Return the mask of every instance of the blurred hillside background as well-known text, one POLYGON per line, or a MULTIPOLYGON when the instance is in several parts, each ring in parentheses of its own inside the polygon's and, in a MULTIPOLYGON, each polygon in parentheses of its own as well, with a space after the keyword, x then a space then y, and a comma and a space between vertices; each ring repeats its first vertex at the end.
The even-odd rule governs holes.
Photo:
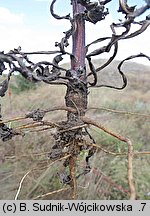
MULTIPOLYGON (((27 129, 24 137, 18 136, 9 141, 5 142, 0 141, 0 199, 14 199, 21 180, 27 171, 32 170, 26 177, 24 181, 18 199, 32 199, 37 196, 64 187, 57 175, 62 162, 57 162, 49 167, 50 162, 47 156, 54 142, 50 131, 38 132, 30 133, 27 129)), ((98 149, 95 154, 90 160, 92 169, 90 173, 85 176, 81 176, 78 180, 78 199, 128 199, 127 164, 126 156, 118 156, 110 155, 99 149, 98 149)), ((136 63, 128 62, 123 65, 123 70, 127 76, 128 80, 128 84, 126 88, 120 91, 106 88, 90 88, 89 101, 88 107, 106 108, 142 114, 150 114, 150 67, 136 63)), ((1 99, 2 109, 2 114, 4 119, 8 119, 13 117, 22 116, 28 112, 38 108, 45 109, 60 105, 64 105, 64 97, 66 88, 62 86, 52 86, 45 84, 38 84, 34 85, 27 82, 17 76, 13 76, 9 91, 5 97, 1 99)), ((131 139, 134 145, 134 151, 150 151, 150 117, 109 112, 102 109, 92 109, 87 112, 87 116, 89 116, 111 130, 131 139)), ((133 160, 134 172, 134 177, 137 190, 138 199, 150 199, 147 195, 150 191, 150 155, 136 155, 133 160)), ((115 152, 127 152, 127 145, 121 142, 99 130, 92 127, 90 129, 91 133, 95 138, 97 144, 108 151, 115 152)), ((99 82, 121 86, 121 80, 116 69, 118 63, 116 60, 107 68, 102 71, 99 75, 99 82)), ((45 118, 55 122, 65 119, 66 113, 62 111, 57 111, 47 114, 45 118)), ((46 199, 69 199, 69 193, 64 191, 53 195, 47 196, 46 199)), ((79 157, 79 171, 84 165, 84 160, 87 153, 85 150, 79 157)), ((13 122, 7 124, 14 128, 25 123, 25 121, 15 123, 13 122)), ((103 60, 95 60, 95 64, 100 65, 103 60)), ((63 67, 68 67, 66 63, 63 67)))

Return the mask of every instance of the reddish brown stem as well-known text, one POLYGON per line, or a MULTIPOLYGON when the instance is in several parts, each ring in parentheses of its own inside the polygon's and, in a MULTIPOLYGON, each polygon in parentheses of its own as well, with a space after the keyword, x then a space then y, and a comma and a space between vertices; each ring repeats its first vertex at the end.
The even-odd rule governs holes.
POLYGON ((85 9, 82 5, 77 3, 77 0, 72 0, 73 13, 74 25, 74 31, 72 37, 72 53, 74 57, 74 58, 71 59, 71 69, 72 71, 70 75, 72 78, 69 84, 68 85, 67 91, 65 99, 66 99, 66 106, 69 107, 74 108, 78 107, 78 113, 74 115, 70 115, 70 113, 68 113, 68 120, 72 121, 72 120, 75 116, 75 119, 80 112, 80 115, 85 115, 84 111, 87 107, 87 88, 86 83, 87 85, 86 78, 85 57, 85 22, 83 17, 83 13, 85 9))
POLYGON ((84 7, 81 5, 77 3, 77 0, 73 0, 72 2, 73 8, 73 15, 75 22, 75 30, 72 39, 73 44, 72 51, 72 52, 75 57, 75 59, 72 59, 71 65, 72 67, 72 69, 76 70, 80 68, 80 67, 83 68, 85 67, 85 22, 82 16, 83 10, 84 12, 84 7))
MULTIPOLYGON (((83 110, 87 108, 87 94, 85 86, 83 88, 79 88, 81 83, 86 81, 85 59, 85 22, 82 15, 84 8, 83 6, 77 3, 77 0, 72 0, 73 14, 75 28, 72 37, 72 53, 75 58, 72 58, 71 63, 71 70, 72 70, 74 74, 71 74, 71 75, 73 79, 74 75, 76 76, 79 83, 78 88, 74 82, 73 82, 68 85, 66 96, 66 105, 67 107, 76 108, 76 114, 75 114, 68 112, 68 121, 74 121, 75 118, 77 120, 82 111, 83 110), (73 84, 73 88, 71 87, 73 84)), ((71 179, 70 185, 72 189, 72 199, 76 199, 77 197, 77 192, 76 171, 76 156, 72 155, 69 160, 70 175, 71 179)), ((86 113, 84 112, 81 114, 83 115, 86 113)))

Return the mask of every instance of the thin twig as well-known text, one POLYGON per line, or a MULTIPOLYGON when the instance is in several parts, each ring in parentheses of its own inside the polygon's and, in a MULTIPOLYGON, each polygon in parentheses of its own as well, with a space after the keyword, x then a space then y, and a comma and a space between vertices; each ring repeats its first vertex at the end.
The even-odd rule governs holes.
POLYGON ((27 172, 23 177, 20 182, 19 187, 15 196, 15 200, 17 200, 22 186, 22 184, 27 175, 31 172, 31 170, 27 172))
POLYGON ((38 122, 34 122, 25 124, 15 128, 16 129, 24 129, 36 127, 40 126, 44 126, 47 125, 52 127, 50 128, 57 127, 61 127, 57 124, 52 122, 46 121, 40 121, 38 122))
POLYGON ((0 122, 0 124, 3 123, 7 123, 15 121, 18 121, 23 120, 28 118, 26 117, 22 117, 24 116, 20 117, 16 117, 12 119, 5 120, 0 122))
MULTIPOLYGON (((71 156, 71 154, 64 156, 58 159, 43 167, 41 168, 43 169, 48 168, 48 169, 47 172, 51 166, 55 163, 61 160, 67 159, 67 158, 71 156)), ((39 170, 39 168, 35 167, 37 168, 33 168, 32 171, 35 170, 39 170)))
MULTIPOLYGON (((65 111, 73 112, 73 113, 77 112, 76 109, 69 107, 64 106, 62 105, 63 106, 58 106, 51 108, 43 110, 43 112, 48 113, 48 112, 57 111, 62 111, 60 110, 65 111)), ((20 117, 15 117, 11 119, 7 119, 0 122, 1 123, 9 123, 10 122, 23 120, 29 118, 25 116, 18 116, 20 117)))
POLYGON ((45 155, 49 153, 49 150, 48 152, 38 153, 32 152, 34 153, 31 152, 30 154, 26 155, 19 155, 19 157, 14 155, 15 156, 11 156, 9 157, 10 156, 5 156, 5 160, 9 160, 14 159, 17 157, 18 161, 19 160, 24 157, 35 156, 40 156, 45 155))
POLYGON ((27 131, 29 133, 36 132, 40 132, 48 130, 53 128, 54 127, 51 126, 47 127, 39 129, 27 131))
MULTIPOLYGON (((28 195, 29 196, 35 191, 41 181, 46 175, 49 171, 49 169, 50 169, 52 165, 61 160, 67 159, 67 158, 71 156, 71 154, 67 155, 56 160, 44 167, 44 168, 48 168, 47 169, 44 174, 40 176, 38 181, 34 187, 32 189, 28 195)), ((31 169, 34 170, 39 170, 39 168, 33 168, 35 169, 31 169)))
POLYGON ((45 113, 55 111, 62 111, 60 110, 74 113, 78 112, 77 111, 77 110, 73 108, 64 106, 62 105, 63 106, 58 106, 44 110, 45 113))
MULTIPOLYGON (((108 108, 102 107, 90 107, 85 111, 88 111, 94 109, 98 110, 102 110, 115 113, 120 114, 131 115, 135 115, 143 117, 150 118, 150 115, 145 113, 139 113, 127 111, 120 110, 116 110, 108 108)), ((68 107, 61 105, 63 106, 58 106, 44 110, 43 110, 45 113, 55 111, 61 111, 59 110, 67 111, 75 113, 76 111, 76 110, 70 107, 68 107)), ((14 117, 16 118, 1 121, 0 123, 7 123, 15 121, 18 121, 23 120, 28 118, 24 116, 19 116, 21 117, 14 117)))
POLYGON ((43 123, 37 122, 33 122, 33 123, 20 126, 15 128, 15 129, 20 130, 24 129, 33 128, 41 126, 43 126, 43 123))
POLYGON ((74 101, 72 99, 71 101, 76 109, 78 114, 79 120, 80 118, 80 112, 78 107, 74 101))
POLYGON ((93 167, 92 172, 98 176, 100 176, 100 178, 98 182, 97 181, 97 185, 101 180, 105 180, 107 182, 111 185, 112 185, 119 190, 125 193, 130 194, 130 192, 126 189, 124 188, 120 185, 115 182, 109 177, 105 175, 102 171, 97 169, 98 168, 94 168, 93 167))
POLYGON ((59 124, 52 122, 46 121, 42 121, 40 122, 44 124, 42 125, 47 125, 53 127, 58 127, 59 129, 60 125, 59 124))
MULTIPOLYGON (((104 152, 115 156, 126 156, 129 154, 125 152, 121 153, 117 153, 109 151, 96 144, 91 144, 93 145, 89 144, 92 146, 100 149, 104 152)), ((145 152, 147 151, 143 152, 133 152, 134 157, 135 156, 140 155, 149 155, 150 153, 149 151, 145 152)))
POLYGON ((145 152, 147 151, 143 152, 134 152, 134 155, 149 155, 150 153, 149 151, 145 152))
POLYGON ((69 128, 62 130, 58 131, 61 133, 69 131, 74 130, 85 127, 87 127, 87 124, 82 124, 84 125, 80 125, 69 128))
POLYGON ((117 153, 109 151, 105 149, 98 145, 94 144, 90 145, 97 148, 98 148, 104 152, 108 154, 110 154, 116 156, 125 156, 128 154, 124 152, 125 153, 117 153))
POLYGON ((69 164, 70 172, 71 182, 70 180, 70 185, 72 189, 72 198, 73 200, 77 199, 77 188, 76 173, 76 159, 77 159, 75 156, 71 156, 69 159, 69 164))
POLYGON ((65 187, 67 188, 62 188, 58 190, 54 191, 41 195, 38 196, 33 198, 33 200, 34 200, 46 197, 47 196, 53 195, 57 193, 59 193, 63 191, 65 191, 69 189, 69 187, 65 187))
POLYGON ((124 137, 111 131, 100 124, 89 118, 85 116, 81 116, 81 120, 85 123, 92 125, 102 130, 108 134, 124 142, 127 142, 127 139, 124 137))
POLYGON ((128 145, 128 182, 130 190, 130 199, 134 200, 135 198, 136 200, 136 191, 134 182, 133 177, 133 167, 132 162, 133 164, 133 146, 130 140, 111 131, 106 128, 98 123, 92 120, 85 116, 83 116, 82 119, 85 123, 93 125, 98 128, 102 130, 112 136, 122 141, 127 143, 128 145))
POLYGON ((133 147, 132 143, 128 138, 127 142, 128 146, 128 182, 130 190, 130 198, 131 200, 135 200, 136 198, 136 191, 134 182, 133 177, 133 147))
POLYGON ((48 167, 51 166, 55 163, 61 160, 63 160, 68 158, 72 155, 70 154, 67 155, 56 160, 49 164, 48 167))
MULTIPOLYGON (((105 149, 99 145, 94 143, 95 144, 87 143, 86 142, 87 145, 95 147, 99 149, 108 154, 116 156, 127 156, 128 154, 129 153, 125 152, 120 153, 109 151, 105 149)), ((134 157, 135 156, 142 155, 149 155, 150 153, 149 151, 144 151, 146 152, 133 152, 134 157)))
POLYGON ((135 115, 143 117, 150 118, 150 115, 149 114, 141 113, 132 112, 128 111, 118 110, 108 108, 102 107, 97 107, 99 108, 95 107, 90 107, 86 110, 88 111, 93 109, 97 110, 101 110, 110 112, 120 114, 131 115, 135 115))

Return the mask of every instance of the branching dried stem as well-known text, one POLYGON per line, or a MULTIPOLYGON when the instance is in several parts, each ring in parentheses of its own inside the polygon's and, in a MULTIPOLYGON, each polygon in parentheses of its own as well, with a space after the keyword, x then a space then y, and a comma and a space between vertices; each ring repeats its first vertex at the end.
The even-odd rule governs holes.
POLYGON ((97 72, 101 71, 104 67, 108 66, 115 57, 117 53, 118 47, 118 41, 121 40, 132 38, 144 32, 150 24, 150 15, 147 16, 145 20, 139 21, 137 22, 135 19, 143 14, 150 8, 149 3, 147 3, 143 6, 137 9, 135 6, 131 7, 127 5, 126 1, 119 1, 120 4, 119 11, 126 15, 123 22, 121 19, 119 23, 114 23, 111 25, 112 35, 108 37, 100 38, 92 42, 86 46, 86 57, 85 55, 84 42, 85 44, 84 24, 86 20, 87 21, 95 24, 100 21, 105 19, 105 17, 109 14, 108 9, 106 6, 111 0, 95 2, 74 0, 72 3, 73 7, 73 17, 70 16, 70 14, 61 17, 54 12, 54 6, 57 0, 53 0, 50 7, 50 11, 53 17, 57 19, 66 19, 71 23, 71 27, 68 31, 64 32, 65 36, 61 40, 61 42, 56 42, 56 46, 60 49, 53 51, 45 51, 23 52, 20 46, 17 49, 11 50, 8 53, 0 52, 0 75, 6 70, 5 64, 7 64, 10 69, 7 79, 0 83, 0 96, 3 97, 8 89, 8 85, 12 74, 17 71, 23 76, 27 79, 33 82, 40 82, 42 81, 48 84, 61 84, 68 85, 73 76, 68 75, 71 71, 79 66, 84 67, 85 56, 89 62, 90 70, 91 70, 87 76, 93 76, 94 80, 93 83, 88 83, 89 85, 97 87, 106 87, 118 89, 122 89, 126 87, 127 83, 127 79, 121 69, 121 65, 127 60, 138 57, 145 57, 149 60, 150 58, 144 54, 140 54, 131 56, 127 59, 123 60, 118 66, 118 71, 122 78, 123 82, 122 87, 118 87, 109 85, 99 85, 97 82, 97 72), (110 52, 113 45, 115 47, 114 54, 110 57, 106 63, 95 69, 91 57, 99 55, 106 52, 110 52), (51 55, 56 54, 52 62, 42 61, 35 63, 29 60, 29 55, 44 55, 51 55), (72 66, 71 70, 68 70, 59 66, 59 64, 63 59, 63 55, 69 55, 72 62, 72 66), (94 44, 100 43, 106 40, 109 42, 106 45, 94 50, 90 53, 88 53, 88 48, 94 44), (72 35, 73 41, 77 41, 73 45, 73 53, 69 53, 65 50, 69 46, 68 40, 72 35), (136 25, 140 25, 140 29, 130 34, 131 27, 136 24, 136 25), (125 29, 120 35, 116 35, 116 29, 121 27, 125 29), (79 31, 81 38, 83 47, 79 46, 78 33, 79 31), (64 76, 63 72, 67 72, 65 76, 64 76), (49 67, 53 67, 50 70, 49 67), (82 23, 83 25, 79 25, 82 23))
MULTIPOLYGON (((131 199, 135 199, 136 197, 135 188, 133 178, 133 169, 132 165, 133 153, 133 147, 131 141, 113 132, 108 130, 108 129, 92 120, 85 116, 81 116, 81 120, 86 124, 81 125, 72 127, 64 130, 60 130, 60 134, 61 133, 82 128, 87 126, 87 124, 96 126, 97 127, 110 135, 128 144, 128 154, 126 153, 116 153, 108 151, 99 146, 95 144, 91 145, 94 147, 99 148, 103 151, 109 154, 117 156, 126 155, 128 155, 128 180, 131 193, 130 197, 131 199)), ((75 199, 76 199, 77 195, 77 184, 75 176, 75 169, 76 165, 75 160, 76 162, 76 157, 71 156, 69 160, 70 166, 70 170, 71 182, 70 184, 73 190, 72 198, 75 199)), ((55 126, 59 127, 59 125, 54 123, 43 121, 42 123, 40 122, 35 122, 20 126, 16 129, 24 129, 29 128, 46 125, 55 126)), ((67 107, 56 107, 51 109, 45 110, 48 112, 58 110, 63 110, 68 111, 75 112, 75 110, 71 108, 67 107)), ((126 113, 126 112, 113 110, 104 108, 99 108, 108 111, 110 111, 120 113, 126 113)), ((21 186, 24 179, 27 175, 25 175, 21 181, 20 186, 18 190, 17 197, 19 193, 20 192, 21 186)), ((143 154, 150 154, 149 152, 138 152, 133 154, 136 154, 134 155, 143 154)), ((23 117, 17 117, 19 118, 14 118, 13 121, 17 121, 25 118, 23 117)), ((136 114, 138 113, 133 113, 127 112, 128 115, 129 114, 136 114)), ((59 160, 61 159, 59 159, 54 162, 60 161, 59 160)), ((50 166, 54 163, 53 161, 50 165, 50 166)), ((65 157, 61 158, 64 159, 65 157)), ((6 121, 9 122, 9 120, 6 121)))
MULTIPOLYGON (((2 121, 0 108, 0 136, 4 142, 16 135, 21 135, 5 124, 9 122, 15 122, 31 118, 34 122, 25 124, 17 127, 16 130, 21 130, 41 127, 36 130, 30 130, 30 132, 41 131, 53 128, 57 128, 57 134, 55 138, 55 144, 52 148, 52 153, 51 157, 56 160, 49 165, 50 166, 60 160, 69 158, 70 177, 65 176, 64 182, 68 184, 67 178, 71 178, 70 183, 72 190, 72 198, 77 199, 76 162, 77 156, 82 150, 79 145, 80 142, 83 143, 85 134, 92 140, 92 150, 89 148, 89 154, 86 160, 88 171, 90 167, 88 163, 89 158, 94 154, 95 148, 99 148, 105 152, 115 156, 124 154, 113 153, 97 146, 93 138, 87 131, 87 125, 92 125, 102 130, 106 133, 128 144, 128 180, 130 191, 130 199, 136 199, 136 193, 133 178, 133 167, 132 163, 133 157, 133 146, 130 140, 109 130, 102 125, 85 116, 85 113, 91 108, 87 108, 88 87, 106 87, 121 90, 127 86, 127 78, 122 70, 123 62, 139 57, 143 57, 150 61, 150 57, 142 53, 130 56, 119 63, 118 68, 118 73, 122 79, 122 85, 119 86, 99 84, 98 73, 112 62, 116 56, 118 51, 118 42, 121 40, 126 40, 134 37, 144 32, 150 24, 150 14, 145 19, 137 22, 136 19, 146 12, 150 7, 149 1, 146 1, 144 6, 138 8, 128 5, 126 0, 119 0, 119 11, 125 15, 124 20, 119 20, 119 23, 112 23, 110 27, 112 31, 112 35, 105 37, 101 37, 86 45, 85 42, 85 21, 90 22, 94 24, 105 19, 109 12, 106 6, 112 0, 107 0, 95 2, 87 0, 77 0, 71 1, 72 4, 73 18, 70 14, 62 16, 57 15, 54 10, 57 0, 52 0, 50 7, 50 12, 55 19, 65 19, 70 22, 71 27, 68 31, 64 32, 64 36, 60 42, 56 42, 55 45, 58 49, 53 51, 45 51, 23 52, 20 46, 16 49, 10 51, 6 53, 3 51, 0 52, 0 76, 3 75, 6 68, 10 68, 7 77, 0 84, 0 97, 3 97, 8 89, 8 87, 12 74, 17 71, 28 80, 34 83, 41 82, 53 85, 67 85, 66 102, 66 106, 61 106, 43 110, 38 109, 25 115, 25 116, 2 121), (62 110, 67 111, 67 122, 55 123, 42 120, 47 112, 62 110), (113 55, 103 64, 96 68, 92 60, 93 57, 98 56, 104 53, 109 53, 114 46, 113 55), (32 62, 29 58, 30 55, 55 55, 52 61, 46 61, 32 62), (69 55, 71 62, 71 68, 67 69, 60 66, 64 55, 69 55), (103 42, 107 43, 103 46, 96 47, 98 48, 89 53, 89 48, 96 44, 100 44, 103 42), (72 37, 72 54, 66 51, 69 44, 70 37, 72 37), (140 26, 138 30, 131 32, 131 29, 135 24, 140 26), (85 63, 85 57, 89 65, 89 73, 87 74, 85 63), (117 27, 123 29, 122 33, 118 35, 116 32, 117 27), (67 155, 64 154, 64 148, 67 148, 67 155), (93 81, 88 81, 88 78, 93 78, 93 81)), ((145 118, 149 118, 150 114, 144 114, 128 112, 103 108, 98 108, 102 110, 119 114, 128 114, 141 116, 145 118)), ((42 198, 68 189, 67 187, 59 190, 42 195, 35 198, 42 198)), ((16 200, 21 190, 23 181, 30 171, 22 178, 16 197, 16 200)), ((140 152, 135 154, 149 154, 149 152, 140 152)))
MULTIPOLYGON (((81 119, 85 124, 77 126, 72 127, 64 130, 60 130, 60 133, 63 133, 68 131, 75 130, 80 128, 87 127, 88 123, 89 125, 93 125, 95 126, 112 136, 128 144, 128 154, 126 153, 116 153, 106 150, 99 146, 95 144, 92 144, 92 146, 100 149, 106 153, 110 154, 115 156, 128 155, 128 179, 130 191, 130 197, 131 199, 135 199, 136 197, 135 187, 133 179, 133 167, 132 162, 133 158, 133 154, 135 155, 146 154, 150 154, 149 152, 141 152, 133 153, 133 148, 132 144, 130 140, 126 138, 114 133, 114 132, 108 130, 108 129, 92 120, 85 116, 81 116, 81 119)), ((70 167, 70 172, 71 182, 70 184, 73 192, 72 194, 72 198, 75 199, 77 198, 77 184, 75 175, 76 171, 76 157, 74 156, 68 155, 55 161, 50 164, 49 166, 54 165, 52 164, 60 160, 70 157, 69 161, 70 167)), ((39 126, 48 125, 59 126, 59 125, 54 123, 43 121, 42 123, 40 122, 35 122, 24 125, 18 128, 18 129, 22 129, 35 127, 39 126)), ((75 112, 75 110, 71 108, 71 109, 67 107, 56 107, 53 109, 54 108, 47 110, 50 111, 59 110, 63 110, 68 111, 75 112)), ((21 181, 20 186, 18 190, 17 197, 20 192, 21 186, 24 179, 27 175, 25 175, 21 181)), ((15 121, 20 120, 20 118, 14 118, 15 121)), ((109 111, 113 111, 115 110, 107 109, 105 110, 109 111)), ((122 114, 122 111, 118 111, 121 112, 122 114)), ((106 108, 101 108, 104 109, 106 108)), ((30 171, 27 173, 28 174, 30 171)))

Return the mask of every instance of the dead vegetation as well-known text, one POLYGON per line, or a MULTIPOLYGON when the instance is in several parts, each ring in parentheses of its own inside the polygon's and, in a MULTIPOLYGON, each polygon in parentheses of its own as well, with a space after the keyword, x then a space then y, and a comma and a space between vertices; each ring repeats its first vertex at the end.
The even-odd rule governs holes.
MULTIPOLYGON (((101 77, 97 75, 114 60, 118 50, 118 41, 132 38, 140 34, 148 28, 150 18, 146 15, 146 19, 137 22, 136 19, 138 17, 150 8, 149 1, 145 5, 137 9, 135 6, 129 7, 126 1, 119 1, 119 8, 118 12, 125 14, 124 20, 119 20, 119 22, 111 24, 112 35, 108 37, 99 38, 89 44, 85 45, 85 20, 94 24, 105 19, 109 12, 106 6, 111 0, 92 2, 88 0, 79 1, 75 0, 71 1, 73 16, 67 15, 62 17, 56 14, 54 8, 56 0, 52 0, 50 7, 50 11, 53 17, 57 19, 65 19, 70 22, 71 27, 68 31, 64 32, 64 36, 60 42, 56 42, 55 45, 58 49, 53 51, 23 52, 20 46, 17 49, 11 50, 8 53, 0 52, 0 64, 1 76, 6 69, 5 64, 10 68, 7 77, 1 82, 0 95, 1 97, 5 96, 9 86, 10 81, 14 72, 18 72, 25 78, 33 83, 37 83, 41 82, 53 85, 66 85, 65 104, 61 105, 59 100, 59 105, 55 106, 51 104, 45 109, 43 105, 41 109, 39 108, 40 102, 36 108, 27 113, 6 119, 2 115, 0 111, 0 133, 1 139, 9 145, 9 140, 17 136, 22 138, 28 134, 35 134, 38 138, 36 149, 39 144, 39 133, 43 132, 49 138, 48 142, 53 142, 52 146, 45 151, 40 153, 36 152, 31 155, 35 155, 42 156, 40 161, 36 162, 36 157, 32 157, 31 169, 26 170, 19 182, 15 197, 16 200, 20 195, 24 183, 27 178, 31 178, 31 182, 34 186, 26 191, 26 199, 35 199, 42 198, 70 190, 68 194, 70 198, 75 199, 79 197, 79 191, 78 179, 81 179, 89 174, 94 170, 91 165, 90 160, 98 149, 109 156, 120 157, 125 157, 126 167, 126 185, 127 189, 107 177, 100 171, 97 172, 101 174, 102 179, 108 180, 108 187, 102 189, 103 199, 106 195, 110 196, 112 185, 126 193, 129 199, 137 199, 136 187, 133 172, 133 160, 134 156, 149 155, 149 151, 135 151, 133 144, 130 139, 119 132, 115 132, 104 124, 92 118, 88 113, 89 109, 100 110, 107 112, 127 115, 145 119, 149 119, 149 114, 132 111, 118 110, 108 107, 93 107, 88 106, 88 96, 92 88, 108 87, 111 90, 122 90, 128 85, 128 80, 123 68, 124 63, 135 58, 141 57, 150 60, 149 56, 142 53, 130 56, 120 62, 117 67, 117 74, 120 80, 111 79, 117 77, 113 73, 101 84, 101 77), (114 142, 114 149, 105 148, 105 145, 100 146, 90 131, 93 127, 100 133, 107 135, 112 140, 109 142, 114 142), (108 53, 114 47, 113 55, 108 60, 98 67, 93 62, 93 57, 97 56, 103 53, 108 53), (47 61, 33 62, 29 59, 29 55, 42 54, 51 55, 56 54, 52 62, 47 61), (53 167, 57 166, 60 162, 59 171, 55 172, 54 183, 48 183, 48 174, 53 167), (70 55, 71 68, 67 69, 59 65, 62 60, 64 55, 70 55), (107 44, 89 53, 89 48, 94 44, 98 44, 104 40, 107 44), (49 192, 47 187, 52 185, 53 189, 57 178, 63 186, 63 188, 57 188, 49 192), (72 37, 72 53, 66 52, 69 42, 69 37, 72 37), (133 24, 138 24, 140 29, 132 33, 130 31, 133 24), (116 29, 121 27, 125 30, 119 36, 116 32, 116 29), (59 112, 64 113, 64 119, 62 119, 63 114, 60 116, 60 120, 56 118, 55 113, 59 112), (84 164, 81 171, 79 171, 78 161, 80 159, 84 164), (89 71, 85 64, 85 59, 88 61, 89 71), (42 158, 47 153, 47 159, 42 158), (115 149, 116 142, 119 148, 115 149), (45 187, 45 193, 42 192, 45 187)), ((26 163, 28 156, 23 154, 18 158, 18 154, 20 155, 20 150, 17 154, 13 152, 15 156, 9 159, 19 160, 25 157, 24 163, 26 163)), ((12 108, 12 101, 11 94, 9 94, 9 104, 12 108)), ((32 145, 31 141, 29 140, 30 149, 32 145)), ((87 186, 80 186, 86 189, 87 186)), ((39 97, 41 99, 41 91, 39 97)), ((19 173, 18 169, 14 169, 19 173)), ((12 176, 17 177, 17 174, 12 176)))

